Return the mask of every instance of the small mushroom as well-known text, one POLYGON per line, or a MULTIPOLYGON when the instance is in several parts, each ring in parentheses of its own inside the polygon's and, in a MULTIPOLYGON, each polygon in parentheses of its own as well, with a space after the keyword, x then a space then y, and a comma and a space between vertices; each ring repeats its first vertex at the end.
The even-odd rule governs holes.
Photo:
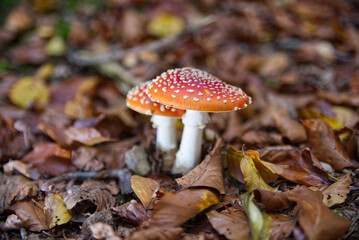
POLYGON ((150 98, 160 103, 168 106, 186 110, 186 112, 182 119, 184 127, 180 148, 176 155, 176 159, 175 164, 172 170, 173 173, 186 173, 196 165, 200 161, 201 148, 203 129, 209 120, 208 112, 222 112, 235 111, 244 108, 251 103, 251 98, 244 92, 240 88, 224 83, 214 76, 204 71, 187 67, 185 68, 173 69, 163 73, 150 83, 147 89, 147 93, 150 98))
POLYGON ((140 113, 148 115, 152 115, 151 121, 154 127, 157 127, 156 145, 161 151, 166 152, 173 150, 177 148, 176 135, 176 131, 175 126, 176 118, 181 118, 185 111, 164 105, 153 101, 147 96, 146 92, 147 86, 152 82, 148 81, 137 86, 129 91, 127 95, 126 102, 128 107, 140 113))
POLYGON ((28 149, 30 148, 32 138, 33 138, 31 130, 31 126, 28 125, 25 121, 21 120, 17 120, 14 124, 14 128, 18 131, 23 133, 24 141, 25 148, 28 149))

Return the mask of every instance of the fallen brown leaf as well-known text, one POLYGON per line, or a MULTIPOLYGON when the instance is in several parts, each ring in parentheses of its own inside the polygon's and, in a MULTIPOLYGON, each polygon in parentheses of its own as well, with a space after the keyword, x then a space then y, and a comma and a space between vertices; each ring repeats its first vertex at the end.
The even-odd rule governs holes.
POLYGON ((91 187, 83 187, 75 186, 68 190, 66 195, 63 197, 63 201, 67 208, 67 209, 82 213, 87 212, 98 212, 106 209, 115 205, 115 200, 109 191, 102 189, 98 187, 93 188, 91 187))
POLYGON ((219 234, 224 235, 227 239, 234 240, 245 240, 249 239, 250 235, 250 230, 247 217, 245 213, 241 211, 237 210, 233 208, 230 208, 218 213, 215 209, 206 214, 210 222, 213 227, 219 234))
POLYGON ((294 227, 297 222, 297 218, 295 217, 283 214, 269 213, 268 215, 271 217, 272 221, 272 234, 270 238, 271 240, 284 239, 288 237, 292 232, 294 227))
POLYGON ((307 187, 301 186, 291 191, 286 193, 289 200, 296 202, 300 206, 301 210, 299 214, 299 223, 307 235, 310 240, 324 239, 328 240, 332 239, 336 239, 344 235, 348 228, 350 223, 347 219, 338 215, 333 212, 323 204, 323 196, 321 192, 309 190, 307 187))
POLYGON ((38 183, 30 180, 20 175, 11 176, 2 174, 0 174, 0 214, 5 210, 9 209, 10 206, 14 200, 22 200, 28 197, 33 197, 37 195, 39 190, 38 183))
POLYGON ((94 145, 101 143, 112 141, 113 140, 109 138, 102 135, 99 131, 94 128, 81 128, 71 127, 65 130, 65 132, 66 142, 71 145, 75 142, 79 142, 85 145, 91 146, 94 145))
POLYGON ((145 208, 141 204, 134 200, 132 200, 128 202, 116 207, 112 207, 111 210, 112 211, 124 222, 133 223, 131 224, 139 225, 148 220, 149 216, 148 218, 145 208))
POLYGON ((302 121, 306 129, 308 137, 308 142, 312 149, 315 156, 321 161, 328 163, 333 166, 333 168, 337 170, 341 170, 347 167, 352 167, 358 165, 353 162, 350 159, 347 155, 346 151, 340 142, 337 136, 336 137, 333 130, 324 120, 318 119, 309 119, 302 121))
POLYGON ((180 225, 200 212, 213 205, 219 203, 217 196, 209 190, 205 189, 185 189, 178 192, 171 192, 165 193, 163 197, 159 200, 155 206, 150 218, 149 223, 151 227, 176 226, 180 225))
POLYGON ((219 193, 223 194, 225 193, 223 180, 222 167, 222 150, 224 146, 222 139, 218 139, 215 145, 212 150, 201 163, 184 176, 176 179, 176 182, 184 188, 193 187, 210 187, 215 189, 219 191, 219 193))
POLYGON ((329 182, 327 173, 322 168, 320 163, 311 153, 308 149, 284 149, 278 150, 268 148, 270 149, 264 149, 259 151, 261 159, 279 166, 284 166, 281 172, 275 172, 279 175, 287 179, 296 183, 303 184, 310 186, 318 186, 327 185, 329 182))
POLYGON ((53 143, 41 143, 35 146, 34 150, 24 156, 21 160, 25 162, 32 163, 35 168, 37 168, 40 173, 45 174, 49 174, 55 176, 59 175, 68 171, 71 169, 71 152, 62 148, 57 145, 53 143))
POLYGON ((4 173, 8 174, 13 173, 16 171, 25 176, 28 178, 32 179, 34 180, 39 179, 40 175, 37 171, 37 170, 32 167, 28 164, 26 164, 18 160, 12 160, 14 161, 9 161, 9 162, 3 165, 4 171, 4 173))
POLYGON ((45 212, 43 211, 44 205, 43 201, 36 201, 36 203, 30 200, 26 201, 19 201, 15 203, 12 207, 12 208, 15 212, 15 213, 20 220, 21 222, 21 226, 32 231, 38 231, 45 230, 49 229, 48 224, 46 220, 45 212))

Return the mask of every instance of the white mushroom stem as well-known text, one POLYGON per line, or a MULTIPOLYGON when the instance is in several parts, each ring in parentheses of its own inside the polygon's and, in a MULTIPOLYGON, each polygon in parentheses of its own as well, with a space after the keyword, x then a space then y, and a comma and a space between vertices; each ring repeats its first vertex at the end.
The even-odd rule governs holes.
POLYGON ((183 133, 180 148, 176 155, 176 160, 172 170, 173 173, 179 173, 184 174, 186 173, 199 163, 200 159, 201 151, 202 140, 203 130, 205 126, 209 120, 209 116, 207 112, 203 112, 191 110, 187 110, 185 114, 182 118, 182 121, 184 125, 183 133))
POLYGON ((156 147, 161 150, 161 151, 166 152, 173 150, 177 148, 176 135, 176 129, 175 124, 177 119, 172 117, 161 116, 157 115, 153 115, 151 119, 154 128, 157 128, 156 147))

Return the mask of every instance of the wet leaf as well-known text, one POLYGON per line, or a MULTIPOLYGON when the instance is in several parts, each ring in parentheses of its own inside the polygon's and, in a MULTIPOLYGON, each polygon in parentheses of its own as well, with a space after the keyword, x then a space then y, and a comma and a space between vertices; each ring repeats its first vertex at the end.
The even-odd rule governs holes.
POLYGON ((225 193, 223 180, 222 167, 222 159, 223 141, 222 139, 218 139, 215 145, 212 150, 201 163, 184 176, 175 180, 181 186, 185 188, 192 187, 210 187, 215 189, 219 191, 219 193, 223 194, 225 193))
POLYGON ((49 99, 49 92, 47 86, 41 81, 35 79, 31 77, 25 77, 16 82, 12 87, 10 91, 9 96, 11 102, 25 109, 27 109, 31 107, 35 107, 37 109, 42 109, 46 106, 49 99))
POLYGON ((216 231, 222 235, 224 235, 227 239, 234 240, 245 240, 249 239, 250 235, 250 231, 247 217, 245 213, 241 211, 237 210, 233 208, 230 208, 222 212, 218 212, 214 209, 206 214, 211 224, 216 231))
POLYGON ((338 137, 334 133, 334 132, 327 123, 320 119, 308 119, 303 121, 305 127, 308 135, 308 142, 312 149, 315 156, 321 161, 328 163, 333 166, 333 168, 337 170, 341 170, 347 167, 351 167, 356 165, 350 159, 347 155, 346 151, 339 141, 338 137))
POLYGON ((40 173, 45 174, 49 174, 55 176, 62 174, 68 171, 71 167, 71 152, 62 148, 57 145, 53 143, 42 143, 35 146, 34 150, 25 155, 21 160, 22 161, 30 163, 36 168, 37 168, 40 173))
POLYGON ((323 204, 323 195, 321 192, 309 190, 307 187, 301 186, 287 193, 288 199, 295 202, 300 206, 301 210, 299 216, 299 223, 307 235, 309 240, 320 239, 336 239, 344 235, 348 228, 350 224, 348 220, 343 217, 341 217, 333 212, 323 204))
POLYGON ((45 207, 44 209, 46 214, 45 214, 50 228, 64 224, 71 220, 72 216, 70 212, 66 207, 64 203, 62 198, 58 194, 54 194, 50 194, 45 198, 45 202, 44 203, 45 207))
POLYGON ((182 32, 185 27, 185 23, 180 17, 170 14, 160 14, 151 19, 147 27, 147 31, 152 35, 156 37, 162 38, 165 37, 182 32))
POLYGON ((160 185, 154 180, 150 178, 142 177, 137 175, 133 175, 131 178, 131 186, 136 195, 140 200, 145 208, 147 208, 152 199, 155 192, 159 187, 160 185))
POLYGON ((216 195, 210 191, 205 189, 187 189, 177 192, 169 192, 164 194, 164 195, 158 202, 154 207, 154 209, 150 218, 150 226, 157 226, 161 227, 166 226, 178 226, 190 219, 200 212, 213 205, 219 203, 219 201, 216 195))
POLYGON ((90 146, 95 145, 101 143, 112 141, 113 140, 102 135, 99 131, 94 128, 81 128, 71 127, 65 130, 65 135, 67 143, 71 145, 75 142, 77 142, 90 146))
POLYGON ((269 239, 271 235, 272 231, 272 225, 271 220, 272 220, 270 216, 260 210, 253 202, 254 194, 252 193, 253 194, 246 195, 242 202, 243 202, 243 206, 247 215, 249 222, 251 237, 254 240, 262 240, 269 239))

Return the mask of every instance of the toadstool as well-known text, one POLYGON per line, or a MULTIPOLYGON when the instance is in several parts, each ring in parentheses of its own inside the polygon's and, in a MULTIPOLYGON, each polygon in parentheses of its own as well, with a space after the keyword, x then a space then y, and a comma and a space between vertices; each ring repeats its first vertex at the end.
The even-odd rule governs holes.
POLYGON ((202 70, 187 67, 185 68, 173 69, 163 73, 155 79, 148 85, 147 92, 148 96, 159 103, 164 104, 168 106, 186 110, 186 112, 182 119, 184 127, 180 148, 176 155, 176 160, 172 172, 184 174, 194 167, 199 161, 201 152, 201 148, 203 129, 209 120, 208 112, 225 112, 238 110, 244 108, 251 103, 251 98, 239 88, 225 83, 214 76, 202 70))
POLYGON ((186 110, 177 109, 173 107, 169 107, 159 103, 152 101, 147 95, 145 91, 148 85, 152 82, 150 80, 135 87, 128 92, 126 100, 126 103, 128 107, 140 113, 148 115, 152 115, 151 120, 153 124, 157 129, 156 145, 160 150, 164 152, 168 152, 177 148, 176 135, 176 131, 175 126, 176 118, 181 118, 185 111, 186 110))

